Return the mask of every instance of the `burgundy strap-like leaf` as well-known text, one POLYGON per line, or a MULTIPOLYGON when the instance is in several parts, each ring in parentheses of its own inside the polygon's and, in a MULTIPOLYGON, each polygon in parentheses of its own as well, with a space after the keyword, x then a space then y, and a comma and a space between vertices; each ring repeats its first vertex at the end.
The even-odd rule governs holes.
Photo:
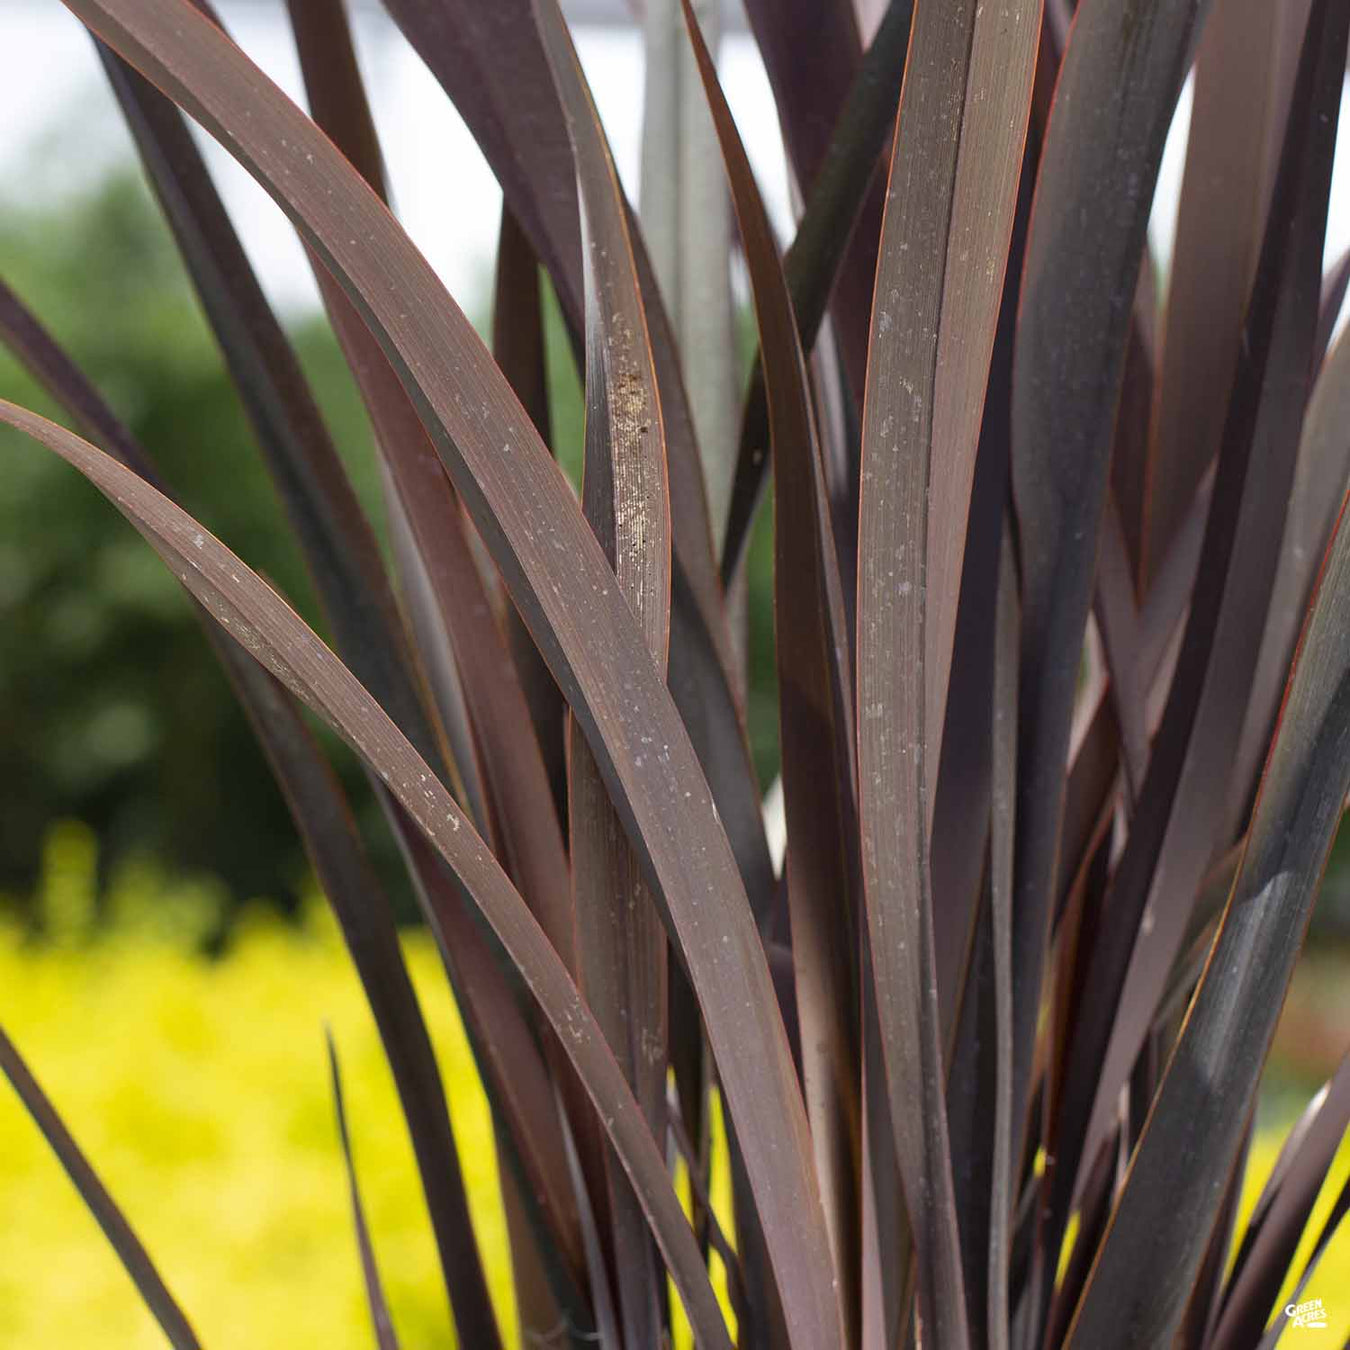
POLYGON ((761 341, 775 464, 775 624, 785 808, 791 845, 785 863, 804 1083, 817 1174, 824 1203, 845 1325, 851 1328, 857 1301, 857 1123, 859 1040, 856 1019, 857 872, 848 643, 822 458, 815 432, 804 359, 775 241, 748 160, 691 8, 685 3, 685 17, 722 153, 746 256, 761 341))
POLYGON ((361 1197, 349 1132, 338 1055, 331 1031, 326 1031, 326 1040, 334 1105, 347 1179, 358 1250, 374 1334, 378 1350, 398 1350, 398 1340, 394 1330, 377 1264, 361 1197))
POLYGON ((1150 583, 1205 471, 1217 453, 1275 177, 1298 51, 1310 0, 1284 0, 1278 4, 1252 3, 1248 0, 1215 0, 1198 47, 1185 171, 1178 210, 1156 392, 1155 429, 1150 454, 1145 562, 1150 583))
MULTIPOLYGON (((1338 1195, 1317 1239, 1291 1296, 1291 1303, 1296 1304, 1300 1301, 1308 1283, 1337 1233, 1340 1225, 1350 1211, 1350 1179, 1346 1180, 1338 1195)), ((1288 1313, 1283 1308, 1277 1314, 1260 1343, 1258 1350, 1274 1350, 1288 1324, 1288 1313)))
MULTIPOLYGON (((881 155, 893 131, 914 6, 913 0, 892 0, 862 61, 840 113, 820 171, 806 196, 806 206, 784 264, 803 347, 809 352, 815 344, 849 239, 857 227, 858 216, 881 155)), ((729 581, 739 569, 768 467, 768 409, 761 369, 752 375, 743 415, 721 562, 722 579, 729 581)))
POLYGON ((1253 683, 1228 793, 1227 832, 1234 836, 1244 828, 1278 710, 1278 704, 1317 571, 1327 548, 1341 497, 1350 481, 1350 390, 1350 338, 1343 332, 1323 361, 1307 405, 1283 527, 1284 531, 1253 683))
MULTIPOLYGON (((1163 1078, 1066 1343, 1074 1350, 1102 1350, 1168 1342, 1182 1314, 1210 1227, 1199 1220, 1216 1213, 1303 937, 1350 779, 1350 530, 1338 528, 1294 667, 1241 865, 1210 957, 1163 1078), (1197 1222, 1168 1222, 1178 1212, 1197 1222)), ((1350 10, 1316 0, 1306 53, 1326 70, 1334 61, 1339 88, 1350 10)))
MULTIPOLYGON (((657 378, 623 196, 607 140, 557 0, 535 0, 534 14, 572 143, 580 196, 585 297, 586 401, 583 509, 615 572, 620 591, 634 612, 657 669, 665 670, 671 627, 671 520, 664 423, 657 378)), ((666 938, 655 903, 577 723, 569 719, 568 763, 570 852, 576 920, 579 985, 631 1084, 656 1139, 665 1138, 666 1117, 668 975, 666 938)), ((598 1219, 611 1225, 596 1237, 604 1259, 613 1265, 624 1344, 655 1344, 661 1339, 660 1273, 638 1204, 611 1158, 604 1158, 604 1177, 593 1178, 598 1219)))
MULTIPOLYGON (((1286 141, 1245 330, 1190 612, 1158 737, 1111 893, 1108 916, 1085 976, 1095 999, 1077 1026, 1069 1063, 1065 1109, 1077 1118, 1084 1096, 1094 1097, 1088 1135, 1101 1135, 1144 1041, 1184 933, 1189 910, 1212 856, 1231 841, 1222 836, 1225 796, 1214 789, 1231 774, 1276 569, 1281 531, 1294 472, 1294 459, 1309 382, 1335 131, 1343 71, 1345 28, 1322 30, 1327 15, 1316 10, 1292 102, 1286 141)), ((1083 1142, 1073 1128, 1058 1136, 1061 1184, 1071 1186, 1083 1142)), ((1059 1215, 1067 1214, 1067 1200, 1061 1195, 1059 1215)))
MULTIPOLYGON (((828 160, 837 118, 845 105, 860 63, 861 47, 857 17, 851 0, 749 0, 745 9, 771 85, 790 169, 804 196, 809 195, 828 160)), ((861 397, 866 358, 866 306, 870 294, 881 215, 880 190, 867 193, 852 248, 845 248, 838 284, 839 339, 854 394, 861 397)), ((879 156, 873 152, 873 170, 879 156)))
POLYGON ((874 301, 863 434, 858 575, 858 762, 867 922, 898 1158, 916 1241, 920 1316, 940 1344, 963 1345, 968 1334, 951 1174, 935 971, 929 840, 971 486, 1025 137, 1040 13, 1037 3, 917 7, 892 159, 874 301))
POLYGON ((199 1342, 183 1311, 172 1296, 148 1254, 121 1211, 88 1162, 60 1116, 7 1035, 0 1028, 0 1067, 51 1147, 136 1286, 147 1308, 151 1311, 175 1350, 200 1350, 199 1342))
POLYGON ((512 210, 553 281, 569 326, 578 338, 583 328, 583 293, 576 185, 565 124, 528 0, 493 0, 489 3, 461 3, 457 0, 382 0, 386 9, 450 98, 482 150, 512 210))
POLYGON ((1083 0, 1075 14, 1044 138, 1024 272, 1014 362, 1012 479, 1019 527, 1023 609, 1014 931, 1014 1094, 1019 1126, 1027 1100, 1053 908, 1070 730, 1108 482, 1116 413, 1152 195, 1164 146, 1205 0, 1147 0, 1125 7, 1112 0, 1083 0))
POLYGON ((1205 1343, 1214 1350, 1233 1350, 1253 1344, 1264 1327, 1299 1246, 1315 1203, 1350 1124, 1350 1058, 1348 1054, 1312 1103, 1303 1120, 1292 1130, 1242 1237, 1215 1327, 1205 1343))

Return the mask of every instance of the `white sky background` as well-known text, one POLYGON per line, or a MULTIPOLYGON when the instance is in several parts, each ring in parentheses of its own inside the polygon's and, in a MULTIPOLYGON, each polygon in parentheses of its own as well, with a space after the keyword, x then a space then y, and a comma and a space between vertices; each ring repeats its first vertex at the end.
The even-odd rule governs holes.
MULTIPOLYGON (((485 310, 499 218, 500 192, 476 146, 431 75, 377 7, 361 6, 354 19, 357 43, 401 221, 463 307, 476 314, 485 310)), ((0 203, 51 201, 94 182, 99 172, 133 153, 85 30, 57 0, 0 0, 0 203)), ((279 209, 228 155, 202 135, 210 164, 253 262, 275 302, 292 315, 318 306, 317 294, 300 244, 279 209)), ((636 29, 578 28, 576 41, 626 189, 637 200, 643 66, 640 37, 636 29)), ((784 236, 790 227, 786 172, 769 86, 752 40, 739 33, 724 41, 720 65, 726 92, 776 225, 784 236)), ((225 0, 218 6, 235 39, 289 95, 304 103, 299 69, 281 1, 225 0)), ((1151 234, 1164 270, 1170 254, 1190 106, 1188 84, 1164 155, 1151 234)), ((1333 182, 1326 256, 1330 262, 1350 244, 1350 116, 1343 116, 1333 182)))
MULTIPOLYGON (((362 5, 354 16, 355 38, 401 222, 463 307, 477 313, 487 296, 499 222, 501 193, 478 149, 432 75, 381 11, 362 5)), ((92 182, 100 169, 134 153, 88 36, 57 0, 0 0, 0 208, 17 197, 12 184, 21 183, 27 197, 52 198, 92 182)), ((319 306, 317 292, 294 230, 273 202, 223 150, 201 134, 208 160, 248 252, 274 301, 290 312, 319 306)), ((577 44, 626 189, 637 200, 643 76, 641 41, 636 30, 593 27, 575 30, 577 44)), ((779 231, 789 225, 786 173, 768 81, 751 39, 739 34, 724 44, 721 66, 727 94, 779 231)), ((226 0, 217 6, 235 41, 292 97, 304 105, 302 80, 282 1, 226 0)))

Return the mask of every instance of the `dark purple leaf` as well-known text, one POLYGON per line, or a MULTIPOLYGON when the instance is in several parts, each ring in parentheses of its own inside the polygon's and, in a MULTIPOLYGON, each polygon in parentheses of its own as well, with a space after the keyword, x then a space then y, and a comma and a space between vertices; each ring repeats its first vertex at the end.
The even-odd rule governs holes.
POLYGON ((874 303, 863 436, 858 588, 858 702, 859 792, 868 929, 898 1159, 916 1239, 920 1322, 942 1345, 963 1346, 968 1338, 951 1173, 935 970, 929 839, 973 469, 1020 172, 1039 24, 1039 3, 972 4, 916 11, 893 154, 874 303))
POLYGON ((5 1032, 0 1028, 0 1065, 24 1106, 38 1126, 136 1286, 145 1305, 150 1310, 175 1350, 200 1350, 199 1343, 187 1319, 160 1276, 149 1255, 93 1169, 5 1032))
POLYGON ((1110 0, 1082 0, 1063 59, 1044 141, 1024 274, 1014 366, 1012 475, 1021 549, 1023 614, 1014 934, 1014 1102, 1021 1135, 1052 914, 1070 732, 1084 633, 1091 601, 1116 414, 1153 187, 1205 0, 1146 0, 1127 7, 1110 0))
POLYGON ((1228 794, 1227 830, 1234 835, 1244 828, 1259 774, 1270 740, 1281 694, 1316 574, 1328 545, 1340 499, 1350 481, 1350 438, 1345 431, 1350 422, 1350 341, 1343 333, 1324 360, 1308 401, 1283 528, 1283 536, 1253 683, 1228 794))
POLYGON ((1288 1325, 1288 1308, 1299 1302, 1316 1267, 1328 1249, 1341 1223, 1350 1209, 1350 1178, 1343 1186, 1319 1235, 1298 1282, 1292 1292, 1291 1303, 1279 1312, 1260 1343, 1259 1350, 1273 1350, 1288 1325))
MULTIPOLYGON (((586 403, 583 506, 659 670, 665 670, 670 641, 671 529, 664 422, 624 198, 603 128, 556 0, 537 0, 533 9, 572 145, 578 175, 585 293, 586 403)), ((665 1137, 668 976, 666 938, 652 895, 605 790, 597 765, 575 721, 569 721, 568 764, 570 845, 580 988, 631 1084, 656 1139, 665 1137)), ((656 1344, 661 1337, 660 1273, 638 1204, 613 1157, 603 1158, 604 1177, 593 1178, 593 1196, 607 1180, 606 1230, 596 1236, 604 1258, 612 1262, 624 1344, 656 1344)))
MULTIPOLYGON (((1062 1188, 1071 1187, 1083 1142, 1083 1104, 1093 1097, 1086 1137, 1101 1135, 1144 1041, 1183 937, 1191 905, 1212 856, 1231 841, 1222 837, 1224 794, 1214 789, 1231 774, 1277 561, 1281 528, 1295 468, 1289 447, 1297 444, 1310 374, 1337 108, 1343 69, 1327 55, 1314 64, 1323 31, 1312 27, 1292 104, 1287 139, 1242 344, 1190 613, 1153 756, 1112 887, 1108 924, 1094 950, 1086 979, 1094 997, 1077 1026, 1068 1066, 1063 1125, 1056 1150, 1062 1188)), ((1067 1198, 1062 1191, 1057 1211, 1062 1222, 1067 1198)))
MULTIPOLYGON (((804 349, 811 350, 819 333, 849 239, 853 233, 866 192, 893 131, 914 6, 913 0, 892 0, 859 67, 840 115, 820 172, 806 198, 806 207, 783 262, 804 349)), ((733 578, 739 568, 768 467, 768 411, 761 369, 753 373, 744 411, 721 564, 723 579, 733 578)), ((870 314, 870 292, 865 299, 870 314)))
POLYGON ((576 186, 566 128, 528 0, 496 0, 489 4, 465 4, 452 0, 383 0, 386 9, 446 92, 479 145, 536 254, 550 274, 569 325, 577 336, 582 332, 583 294, 576 186))
POLYGON ((691 10, 686 3, 685 14, 727 173, 747 261, 761 341, 775 464, 775 547, 774 602, 785 812, 792 844, 785 861, 804 1083, 816 1168, 830 1232, 839 1297, 851 1338, 858 1297, 858 1033, 856 1015, 857 864, 848 644, 824 473, 797 328, 774 237, 745 152, 691 10))
POLYGON ((1217 1322, 1205 1345, 1212 1350, 1237 1350, 1258 1340, 1291 1265, 1320 1192, 1350 1123, 1350 1058, 1346 1056, 1289 1137, 1244 1232, 1227 1283, 1217 1322))
POLYGON ((338 1057, 331 1031, 326 1031, 326 1039, 335 1111, 346 1172, 358 1249, 375 1338, 378 1350, 398 1350, 398 1341, 393 1326, 379 1273, 361 1198, 348 1129, 338 1057))

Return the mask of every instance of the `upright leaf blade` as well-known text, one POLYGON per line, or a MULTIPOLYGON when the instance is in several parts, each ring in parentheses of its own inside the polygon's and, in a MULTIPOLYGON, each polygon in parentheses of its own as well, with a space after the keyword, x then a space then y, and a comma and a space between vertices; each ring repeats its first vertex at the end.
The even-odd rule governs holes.
POLYGON ((979 902, 985 853, 976 841, 990 815, 997 610, 987 599, 998 591, 1010 464, 1011 369, 1020 282, 1035 168, 1030 145, 1025 153, 972 482, 947 700, 961 714, 945 720, 932 813, 931 853, 936 971, 944 1047, 951 1045, 972 929, 972 917, 979 902))
MULTIPOLYGON (((1158 736, 1126 847, 1113 881, 1108 915, 1086 977, 1097 999, 1076 1028, 1066 1091, 1066 1114, 1076 1122, 1081 1096, 1096 1093, 1088 1133, 1101 1135, 1140 1051, 1185 931, 1187 918, 1210 858, 1230 842, 1222 836, 1224 797, 1214 789, 1231 774, 1278 557, 1279 543, 1309 379, 1335 133, 1347 29, 1328 28, 1326 11, 1316 8, 1304 47, 1271 213, 1246 324, 1190 613, 1158 736)), ((1066 1128, 1058 1136, 1058 1220, 1063 1222, 1083 1140, 1066 1128)))
MULTIPOLYGON (((1310 1279, 1334 1238, 1340 1225, 1350 1210, 1350 1179, 1347 1179, 1335 1201, 1311 1252, 1292 1294, 1291 1302, 1295 1304, 1300 1301, 1310 1279)), ((1273 1350, 1287 1326, 1287 1311, 1282 1309, 1277 1314, 1257 1350, 1273 1350)))
POLYGON ((334 1105, 347 1179, 359 1256, 374 1333, 378 1350, 398 1350, 398 1342, 389 1312, 362 1203, 349 1134, 338 1055, 331 1031, 326 1031, 326 1040, 334 1105))
POLYGON ((983 886, 978 905, 947 1088, 955 1190, 971 1342, 976 1346, 1008 1350, 1011 1317, 1010 1264, 1011 1222, 1014 1205, 1011 1102, 1011 892, 1016 744, 1017 599, 1015 557, 1010 528, 1002 531, 997 586, 990 717, 984 723, 990 742, 990 815, 983 886))
MULTIPOLYGON (((940 746, 944 725, 972 481, 1020 177, 1041 18, 1041 0, 1002 0, 977 7, 966 56, 953 45, 953 86, 964 84, 955 166, 949 201, 935 207, 931 226, 943 263, 930 434, 932 445, 942 447, 938 470, 932 474, 931 519, 926 548, 928 605, 925 671, 926 698, 925 733, 932 747, 940 746)), ((922 123, 913 133, 906 127, 903 92, 898 138, 916 136, 905 149, 920 149, 933 133, 922 123)), ((934 752, 926 761, 930 814, 935 794, 938 757, 934 752)), ((886 290, 885 303, 907 303, 907 278, 902 271, 889 279, 901 282, 899 302, 886 290)), ((905 241, 919 247, 927 229, 913 217, 914 237, 905 241)), ((913 90, 916 104, 922 96, 917 71, 913 90)), ((926 115, 910 107, 916 120, 926 115)), ((900 217, 897 229, 910 224, 900 217)))
MULTIPOLYGON (((491 349, 494 357, 547 446, 553 442, 540 266, 525 234, 504 201, 499 233, 494 282, 491 349)), ((506 618, 510 650, 530 712, 559 815, 565 826, 566 814, 565 756, 565 704, 553 679, 514 606, 508 605, 506 618)))
MULTIPOLYGON (((666 669, 671 624, 671 520, 663 413, 624 200, 603 128, 556 0, 534 0, 535 17, 565 118, 577 168, 581 215, 586 314, 586 410, 583 506, 659 670, 666 669)), ((653 898, 604 789, 598 768, 575 722, 569 721, 569 818, 578 942, 578 980, 658 1139, 665 1138, 668 986, 666 941, 653 898)), ((626 1344, 656 1344, 661 1338, 660 1277, 637 1204, 610 1160, 605 1160, 613 1229, 601 1238, 604 1255, 613 1263, 626 1344)))
POLYGON ((991 919, 994 969, 996 1056, 988 1260, 988 1303, 986 1313, 990 1350, 1007 1350, 1010 1318, 1009 1272, 1013 1201, 1012 1150, 1015 1127, 1012 1117, 1012 1019, 1011 916, 1015 795, 1018 618, 1014 553, 1009 532, 1005 532, 1000 566, 992 761, 992 814, 990 843, 991 893, 991 919))
POLYGON ((1350 1054, 1316 1097, 1307 1118, 1291 1134, 1244 1233, 1216 1324, 1206 1343, 1214 1350, 1234 1350, 1257 1341, 1291 1265, 1318 1196, 1350 1124, 1350 1054))
POLYGON ((1350 480, 1350 437, 1344 433, 1350 422, 1350 336, 1343 332, 1321 363, 1307 406, 1283 528, 1283 536, 1255 672, 1228 795, 1227 832, 1235 837, 1244 827, 1276 716, 1283 687, 1315 577, 1334 527, 1339 500, 1350 480))
MULTIPOLYGON (((734 463, 740 374, 735 347, 734 301, 729 283, 732 240, 729 202, 715 152, 715 140, 696 69, 685 41, 679 0, 651 0, 643 22, 644 66, 640 195, 642 230, 674 333, 678 334, 679 362, 690 389, 710 518, 716 522, 719 539, 724 525, 734 463)), ((701 3, 700 15, 715 51, 724 27, 719 4, 701 3)))
POLYGON ((1150 448, 1146 565, 1150 582, 1183 518, 1203 474, 1218 451, 1241 341, 1243 320, 1257 264, 1282 141, 1294 66, 1308 10, 1308 0, 1288 0, 1275 6, 1256 0, 1217 0, 1198 46, 1193 100, 1162 339, 1153 442, 1150 448))
POLYGON ((947 5, 921 2, 916 9, 892 161, 874 303, 864 419, 858 595, 858 712, 859 790, 868 927, 898 1155, 918 1251, 920 1316, 939 1344, 964 1345, 968 1335, 952 1186, 937 995, 929 866, 929 833, 973 467, 1014 208, 1039 22, 1039 4, 947 5), (993 175, 993 206, 984 198, 993 175))
POLYGON ((572 332, 582 333, 583 295, 576 189, 565 126, 528 0, 502 0, 489 4, 460 4, 453 0, 382 0, 386 9, 446 92, 480 146, 514 214, 551 277, 572 332))
MULTIPOLYGON (((846 0, 749 0, 745 8, 772 88, 791 172, 804 197, 809 196, 828 168, 834 128, 846 109, 860 69, 861 44, 855 7, 846 0)), ((840 240, 840 266, 833 297, 834 328, 851 395, 860 400, 866 368, 868 312, 882 212, 882 198, 876 172, 880 146, 874 148, 868 174, 861 180, 857 222, 851 236, 840 240)))
MULTIPOLYGON (((814 347, 848 242, 888 137, 892 136, 915 0, 892 0, 859 68, 837 121, 819 173, 807 195, 805 209, 784 263, 803 346, 808 352, 814 347)), ((740 439, 720 567, 725 581, 735 576, 740 566, 768 466, 768 410, 761 370, 753 374, 741 423, 740 439)))
POLYGON ((747 260, 761 340, 775 463, 775 640, 779 683, 784 796, 790 845, 785 864, 805 1090, 815 1156, 846 1324, 851 1324, 858 1299, 859 1056, 857 955, 857 861, 848 641, 821 449, 817 440, 802 347, 768 218, 692 8, 686 0, 685 17, 720 144, 747 260))
POLYGON ((1014 936, 1014 1102, 1018 1117, 1025 1110, 1052 908, 1071 719, 1107 484, 1116 408, 1153 189, 1166 136, 1207 0, 1144 0, 1128 7, 1111 0, 1085 0, 1078 8, 1056 87, 1032 215, 1014 365, 1013 424, 1013 486, 1020 530, 1023 600, 1014 936))

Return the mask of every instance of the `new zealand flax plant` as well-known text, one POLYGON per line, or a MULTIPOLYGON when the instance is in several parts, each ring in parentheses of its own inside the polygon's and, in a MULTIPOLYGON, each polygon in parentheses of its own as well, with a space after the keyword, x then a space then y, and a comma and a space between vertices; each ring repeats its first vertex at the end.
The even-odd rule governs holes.
MULTIPOLYGON (((0 328, 81 434, 7 403, 0 416, 94 482, 182 581, 267 753, 360 974, 401 1097, 460 1343, 652 1349, 669 1343, 676 1299, 704 1350, 1251 1348, 1279 1338, 1278 1292, 1323 1253, 1350 1199, 1343 1191, 1303 1270, 1292 1264, 1350 1113, 1350 1061, 1307 1108, 1245 1228, 1237 1208, 1260 1075, 1350 783, 1350 528, 1338 527, 1350 466, 1350 343, 1331 340, 1350 265, 1321 268, 1350 4, 1319 0, 892 0, 866 47, 851 0, 747 0, 803 209, 786 250, 773 233, 693 8, 648 0, 649 120, 642 223, 626 199, 557 0, 382 0, 475 135, 504 192, 491 351, 396 222, 341 0, 288 0, 311 110, 306 116, 230 41, 206 0, 64 0, 90 31, 285 506, 323 608, 324 638, 175 500, 151 458, 16 295, 2 293, 0 328), (302 705, 360 756, 441 950, 493 1110, 521 1326, 501 1327, 488 1298, 442 1084, 386 902, 302 705), (295 223, 375 431, 396 567, 386 562, 188 130, 188 117, 221 142, 295 223), (745 724, 743 566, 748 535, 770 479, 785 861, 771 855, 745 724), (552 455, 541 321, 541 271, 556 293, 585 386, 584 483, 578 496, 552 455), (1165 139, 1191 68, 1195 96, 1174 250, 1162 285, 1151 268, 1146 230, 1165 139), (757 321, 758 356, 738 413, 717 381, 731 367, 727 199, 757 321), (730 1157, 735 1222, 719 1222, 707 1197, 713 1150, 730 1157)), ((191 1324, 10 1043, 0 1060, 176 1347, 197 1346, 191 1324)), ((395 1342, 352 1169, 353 1208, 377 1344, 395 1342)))

